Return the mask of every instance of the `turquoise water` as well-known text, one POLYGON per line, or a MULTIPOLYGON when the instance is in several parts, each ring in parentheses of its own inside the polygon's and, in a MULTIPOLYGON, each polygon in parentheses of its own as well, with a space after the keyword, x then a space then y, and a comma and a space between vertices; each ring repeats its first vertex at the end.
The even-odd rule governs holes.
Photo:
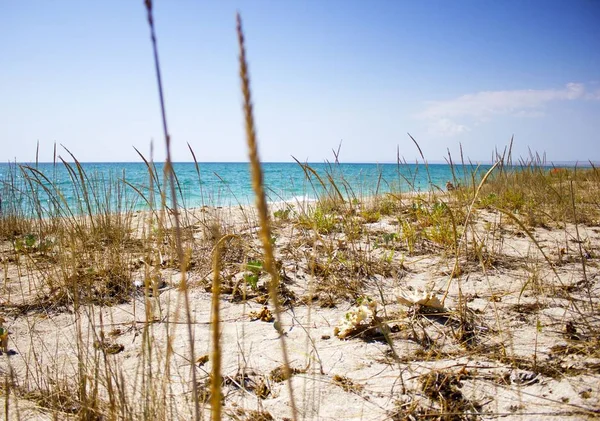
MULTIPOLYGON (((85 190, 80 180, 82 175, 74 164, 69 167, 63 164, 41 163, 37 164, 0 164, 0 191, 4 215, 10 212, 45 215, 64 213, 82 213, 97 212, 104 209, 116 210, 131 209, 135 210, 147 208, 151 195, 149 171, 144 163, 82 163, 85 190), (87 208, 86 203, 91 203, 91 209, 87 208)), ((326 187, 310 172, 308 178, 301 165, 294 163, 263 163, 265 189, 270 202, 299 199, 312 200, 330 188, 330 179, 334 180, 338 188, 346 198, 359 198, 385 192, 427 191, 432 187, 444 189, 447 181, 454 179, 451 166, 443 164, 430 164, 427 169, 423 164, 368 164, 346 163, 335 164, 321 163, 308 164, 320 176, 326 187)), ((253 196, 248 163, 200 163, 198 173, 194 163, 175 163, 174 168, 178 183, 177 194, 178 205, 187 207, 212 206, 229 206, 253 204, 253 196)), ((153 182, 153 192, 158 201, 159 189, 164 189, 163 176, 163 164, 156 164, 159 183, 153 182)), ((458 182, 463 182, 463 171, 460 167, 455 175, 458 182)), ((467 179, 474 168, 465 168, 467 179)), ((479 171, 486 171, 490 166, 482 166, 479 171)))

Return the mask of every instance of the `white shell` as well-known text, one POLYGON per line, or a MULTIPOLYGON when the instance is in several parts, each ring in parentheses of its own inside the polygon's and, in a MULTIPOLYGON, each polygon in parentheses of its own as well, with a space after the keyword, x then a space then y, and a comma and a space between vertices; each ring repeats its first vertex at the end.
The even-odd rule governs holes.
POLYGON ((403 292, 397 297, 399 302, 402 304, 410 307, 416 305, 420 305, 440 310, 445 309, 438 297, 432 292, 426 292, 422 290, 418 290, 413 292, 403 292))

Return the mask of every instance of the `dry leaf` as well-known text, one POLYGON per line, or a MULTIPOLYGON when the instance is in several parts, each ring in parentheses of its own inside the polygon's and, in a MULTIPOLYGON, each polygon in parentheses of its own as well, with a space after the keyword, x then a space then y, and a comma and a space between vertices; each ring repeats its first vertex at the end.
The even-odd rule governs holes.
POLYGON ((204 366, 209 360, 209 355, 207 354, 200 357, 196 360, 196 362, 199 366, 200 367, 204 366))
POLYGON ((271 322, 275 319, 274 318, 270 310, 265 306, 264 306, 260 312, 256 312, 254 311, 249 313, 249 316, 252 321, 259 320, 266 322, 271 322))

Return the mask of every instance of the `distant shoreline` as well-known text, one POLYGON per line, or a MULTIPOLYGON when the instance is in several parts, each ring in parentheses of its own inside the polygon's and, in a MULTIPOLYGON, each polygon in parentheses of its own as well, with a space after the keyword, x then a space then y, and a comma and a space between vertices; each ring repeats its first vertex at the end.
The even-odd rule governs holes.
MULTIPOLYGON (((34 214, 40 211, 47 215, 54 213, 59 205, 65 213, 90 213, 89 205, 84 206, 86 194, 93 199, 90 203, 93 213, 105 211, 107 206, 115 210, 128 206, 135 210, 146 210, 152 185, 155 201, 159 196, 164 183, 163 162, 153 166, 153 181, 149 181, 149 170, 145 163, 80 163, 85 177, 73 175, 80 171, 70 164, 61 163, 48 163, 21 167, 10 164, 0 164, 0 186, 3 190, 3 206, 9 210, 11 199, 17 214, 34 214), (32 180, 33 184, 28 184, 27 179, 32 180)), ((265 163, 263 165, 263 181, 269 203, 296 201, 309 202, 333 189, 332 182, 346 199, 362 199, 388 193, 426 192, 433 188, 443 192, 449 180, 455 185, 466 185, 473 182, 473 175, 477 178, 482 177, 492 165, 476 164, 457 165, 453 167, 448 164, 372 164, 366 163, 308 164, 309 170, 304 166, 293 163, 265 163)), ((206 205, 222 207, 252 204, 254 195, 248 163, 199 163, 197 169, 195 163, 174 163, 177 182, 177 202, 187 208, 197 208, 206 205)), ((579 167, 555 164, 543 166, 532 164, 547 171, 553 168, 590 168, 591 164, 579 167)), ((517 172, 521 166, 512 166, 517 172)))

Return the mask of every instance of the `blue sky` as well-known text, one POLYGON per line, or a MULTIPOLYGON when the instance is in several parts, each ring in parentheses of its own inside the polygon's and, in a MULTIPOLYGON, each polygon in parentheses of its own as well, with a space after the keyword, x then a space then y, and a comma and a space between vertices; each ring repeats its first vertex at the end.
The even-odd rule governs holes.
MULTIPOLYGON (((526 156, 530 148, 553 161, 600 161, 600 0, 490 1, 383 1, 198 1, 159 0, 154 2, 156 25, 174 161, 191 161, 186 143, 191 144, 199 161, 247 161, 237 63, 235 12, 240 10, 245 30, 261 157, 265 161, 289 161, 293 158, 318 162, 331 158, 342 140, 341 162, 394 162, 397 148, 409 162, 419 155, 406 132, 416 137, 428 161, 443 161, 448 148, 456 159, 461 144, 466 156, 474 160, 490 160, 493 149, 503 149, 515 135, 514 155, 526 156)), ((52 161, 54 142, 64 145, 81 161, 139 161, 134 146, 147 155, 154 139, 154 160, 165 159, 151 47, 143 1, 21 1, 0 2, 0 160, 33 161, 39 140, 41 161, 52 161)))

